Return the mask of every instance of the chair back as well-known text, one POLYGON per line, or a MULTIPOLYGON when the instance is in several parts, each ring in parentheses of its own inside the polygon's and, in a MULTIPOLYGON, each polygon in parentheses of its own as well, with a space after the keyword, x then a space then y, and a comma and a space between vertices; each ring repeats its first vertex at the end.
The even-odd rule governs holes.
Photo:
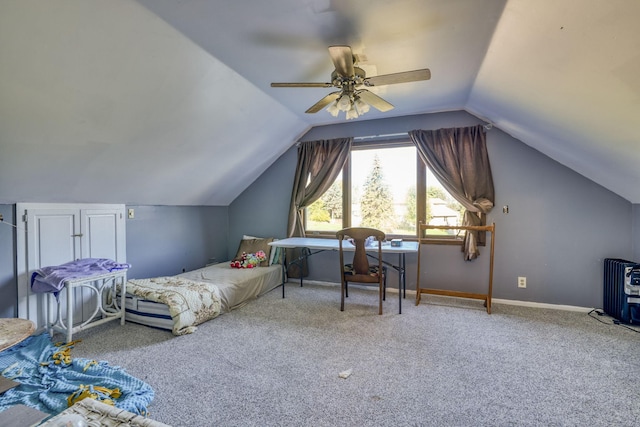
POLYGON ((343 240, 346 238, 351 238, 355 247, 355 251, 353 261, 353 265, 354 273, 360 275, 360 274, 364 275, 368 274, 370 265, 366 253, 366 242, 369 237, 374 237, 378 246, 379 258, 381 258, 381 246, 382 242, 385 238, 385 233, 377 229, 362 227, 353 227, 342 229, 335 234, 339 241, 340 257, 340 264, 344 266, 343 251, 343 240))
POLYGON ((353 227, 343 229, 337 232, 336 236, 339 242, 339 253, 341 273, 341 311, 344 311, 344 304, 345 296, 347 296, 347 282, 373 283, 378 283, 379 295, 378 314, 382 315, 382 302, 384 298, 386 286, 386 275, 382 260, 382 242, 385 238, 385 233, 376 229, 364 227, 353 227), (378 265, 371 271, 368 260, 366 249, 366 242, 369 237, 373 237, 377 242, 377 253, 378 265), (350 238, 355 248, 351 269, 348 273, 345 270, 343 242, 344 238, 350 238))

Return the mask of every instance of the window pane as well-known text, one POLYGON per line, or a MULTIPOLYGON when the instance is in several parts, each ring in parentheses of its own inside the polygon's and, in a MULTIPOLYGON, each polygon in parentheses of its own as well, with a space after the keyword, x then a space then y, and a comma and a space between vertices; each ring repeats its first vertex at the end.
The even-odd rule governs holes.
POLYGON ((305 229, 312 232, 317 231, 321 232, 328 231, 337 231, 343 228, 342 223, 342 205, 343 201, 342 182, 342 171, 332 185, 329 190, 326 191, 323 196, 306 209, 306 224, 305 229))
POLYGON ((416 189, 416 151, 414 146, 373 149, 353 150, 351 154, 351 202, 351 225, 376 228, 389 234, 416 235, 416 205, 415 201, 416 189))
MULTIPOLYGON (((461 204, 456 201, 435 177, 429 169, 427 169, 426 186, 426 201, 427 205, 426 210, 426 220, 428 225, 438 225, 457 226, 461 225, 463 208, 461 204)), ((428 235, 456 236, 461 233, 456 230, 428 230, 428 235)))
MULTIPOLYGON (((343 206, 345 199, 343 191, 343 171, 321 198, 305 210, 305 228, 308 233, 333 233, 347 226, 364 226, 380 229, 390 236, 416 236, 418 221, 425 221, 431 225, 447 225, 456 226, 461 224, 463 208, 443 187, 427 167, 425 176, 418 171, 416 150, 414 145, 400 146, 386 146, 378 148, 365 147, 353 149, 351 153, 348 178, 349 187, 344 190, 350 192, 345 200, 350 200, 351 206, 343 206), (416 184, 422 193, 417 194, 416 184), (344 218, 343 213, 349 216, 344 218)), ((429 230, 429 236, 455 237, 461 234, 456 230, 429 230)))

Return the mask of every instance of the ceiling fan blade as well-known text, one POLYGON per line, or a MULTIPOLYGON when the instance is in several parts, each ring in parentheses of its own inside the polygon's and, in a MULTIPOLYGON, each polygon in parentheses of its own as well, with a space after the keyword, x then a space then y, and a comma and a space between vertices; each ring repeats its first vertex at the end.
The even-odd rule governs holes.
POLYGON ((350 77, 354 76, 354 72, 353 55, 351 48, 348 46, 329 46, 329 53, 334 64, 337 74, 343 77, 350 77))
POLYGON ((417 70, 369 77, 363 80, 364 85, 369 87, 400 83, 428 80, 432 77, 429 69, 421 69, 417 70))
POLYGON ((332 87, 334 86, 330 83, 271 83, 271 87, 296 87, 317 88, 325 88, 332 87))
POLYGON ((366 103, 382 112, 388 111, 394 108, 394 106, 377 95, 367 90, 362 90, 357 92, 357 95, 366 103))
POLYGON ((315 113, 321 110, 327 106, 338 98, 342 92, 341 91, 337 91, 329 94, 305 111, 305 113, 315 113))

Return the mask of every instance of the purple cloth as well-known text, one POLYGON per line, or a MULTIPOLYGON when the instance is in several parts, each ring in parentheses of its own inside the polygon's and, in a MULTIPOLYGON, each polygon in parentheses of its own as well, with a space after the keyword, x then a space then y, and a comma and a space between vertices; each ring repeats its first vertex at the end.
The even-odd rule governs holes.
POLYGON ((130 269, 130 265, 125 263, 118 263, 110 259, 100 258, 85 258, 60 265, 43 267, 37 270, 32 274, 31 281, 31 290, 36 293, 54 292, 56 295, 64 286, 64 280, 81 278, 95 275, 104 274, 118 270, 130 269))

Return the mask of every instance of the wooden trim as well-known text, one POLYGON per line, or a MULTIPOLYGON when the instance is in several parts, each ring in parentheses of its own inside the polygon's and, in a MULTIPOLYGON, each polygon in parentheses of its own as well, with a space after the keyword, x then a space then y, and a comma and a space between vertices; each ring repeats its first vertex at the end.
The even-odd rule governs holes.
POLYGON ((453 296, 463 298, 475 299, 486 300, 486 294, 471 293, 467 292, 435 289, 427 288, 421 288, 421 293, 437 295, 446 296, 453 296))
MULTIPOLYGON (((350 153, 345 164, 343 168, 342 175, 342 193, 343 198, 342 207, 342 228, 347 228, 352 226, 351 221, 351 205, 352 197, 350 189, 351 183, 351 153, 350 153)), ((335 231, 334 233, 333 233, 335 238, 335 231)))
POLYGON ((491 315, 491 306, 492 290, 493 274, 495 239, 495 223, 484 226, 436 226, 426 225, 421 223, 419 227, 420 236, 419 240, 418 253, 416 292, 416 305, 419 305, 422 293, 456 297, 476 299, 484 300, 487 313, 491 315), (434 242, 425 237, 427 229, 450 229, 476 231, 483 231, 491 233, 491 242, 489 262, 490 264, 488 285, 488 289, 486 294, 473 293, 420 287, 421 266, 423 262, 421 249, 423 244, 434 244, 434 242))
POLYGON ((427 168, 416 149, 416 173, 417 177, 416 188, 416 237, 420 238, 420 227, 421 223, 427 220, 427 177, 427 168))

